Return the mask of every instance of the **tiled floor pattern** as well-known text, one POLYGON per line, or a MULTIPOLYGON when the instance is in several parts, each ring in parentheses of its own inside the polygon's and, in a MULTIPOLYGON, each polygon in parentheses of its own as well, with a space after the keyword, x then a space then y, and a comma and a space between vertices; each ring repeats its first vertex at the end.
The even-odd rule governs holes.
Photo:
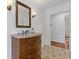
POLYGON ((66 49, 53 46, 44 46, 42 49, 42 54, 41 58, 44 59, 71 59, 70 56, 70 51, 66 49))

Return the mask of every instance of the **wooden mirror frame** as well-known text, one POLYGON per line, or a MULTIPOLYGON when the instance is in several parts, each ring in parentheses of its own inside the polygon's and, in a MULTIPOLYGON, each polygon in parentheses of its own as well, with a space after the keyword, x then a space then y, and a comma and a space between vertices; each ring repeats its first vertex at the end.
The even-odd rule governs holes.
MULTIPOLYGON (((28 6, 18 1, 16 1, 16 27, 19 28, 31 28, 31 8, 28 6), (18 25, 18 19, 19 21, 18 16, 18 5, 20 5, 28 9, 29 9, 29 26, 25 25, 27 26, 23 25, 18 25)), ((26 18, 26 20, 27 20, 27 19, 26 18)))

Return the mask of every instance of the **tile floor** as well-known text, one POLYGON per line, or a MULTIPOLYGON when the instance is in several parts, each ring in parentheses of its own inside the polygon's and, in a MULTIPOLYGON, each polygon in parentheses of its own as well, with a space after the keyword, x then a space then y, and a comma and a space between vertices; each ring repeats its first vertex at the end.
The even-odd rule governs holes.
POLYGON ((45 45, 46 46, 42 47, 42 54, 41 58, 44 59, 71 59, 70 56, 70 51, 66 49, 53 46, 49 46, 45 45))

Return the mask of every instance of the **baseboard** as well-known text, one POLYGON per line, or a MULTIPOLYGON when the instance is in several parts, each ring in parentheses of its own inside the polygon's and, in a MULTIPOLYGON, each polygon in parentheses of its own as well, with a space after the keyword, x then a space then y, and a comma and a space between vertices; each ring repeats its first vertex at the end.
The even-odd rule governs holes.
POLYGON ((63 43, 52 41, 51 40, 51 45, 62 48, 65 48, 65 44, 63 43))

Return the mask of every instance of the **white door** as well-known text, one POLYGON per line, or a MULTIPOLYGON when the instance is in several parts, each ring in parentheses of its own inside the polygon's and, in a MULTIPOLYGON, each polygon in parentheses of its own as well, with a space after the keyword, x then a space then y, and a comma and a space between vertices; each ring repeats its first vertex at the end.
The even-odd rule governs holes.
POLYGON ((52 15, 51 18, 51 25, 52 23, 51 30, 51 40, 56 42, 65 43, 65 16, 69 14, 70 13, 57 13, 59 14, 52 15))
POLYGON ((52 16, 52 41, 60 42, 64 43, 65 35, 65 25, 64 14, 62 12, 61 14, 57 14, 52 16))

